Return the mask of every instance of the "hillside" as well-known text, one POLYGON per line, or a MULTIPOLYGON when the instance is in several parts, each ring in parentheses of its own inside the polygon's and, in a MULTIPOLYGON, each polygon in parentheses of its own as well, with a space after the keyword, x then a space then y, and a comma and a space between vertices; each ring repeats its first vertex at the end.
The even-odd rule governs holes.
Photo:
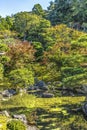
POLYGON ((23 12, 19 12, 11 16, 0 17, 0 120, 0 127, 4 127, 3 130, 7 129, 6 126, 10 130, 28 130, 31 126, 38 129, 43 130, 79 130, 86 130, 87 128, 86 122, 87 110, 86 104, 87 88, 87 20, 86 16, 87 8, 86 9, 87 4, 86 0, 69 0, 71 1, 63 0, 55 0, 54 2, 50 2, 50 5, 47 10, 43 9, 40 4, 36 4, 30 12, 25 11, 23 12), (18 121, 18 122, 15 121, 15 117, 20 120, 23 122, 18 121), (16 129, 12 129, 15 125, 16 129), (2 114, 4 110, 5 114, 2 114), (7 116, 9 113, 9 117, 7 116))

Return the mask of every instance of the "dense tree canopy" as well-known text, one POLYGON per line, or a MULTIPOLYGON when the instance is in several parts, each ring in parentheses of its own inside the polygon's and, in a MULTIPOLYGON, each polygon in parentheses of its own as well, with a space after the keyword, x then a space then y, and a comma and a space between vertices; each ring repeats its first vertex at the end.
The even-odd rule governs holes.
POLYGON ((18 32, 20 37, 24 39, 25 40, 34 41, 38 41, 38 38, 40 41, 41 37, 40 34, 42 30, 43 33, 43 29, 44 29, 50 26, 50 22, 48 20, 44 19, 41 17, 35 14, 32 14, 28 12, 20 12, 22 13, 18 13, 14 15, 14 30, 18 32))
POLYGON ((87 21, 86 23, 87 19, 87 1, 85 0, 56 0, 53 2, 51 2, 49 7, 48 8, 49 13, 48 14, 48 18, 54 26, 55 25, 60 24, 62 23, 67 24, 67 25, 76 29, 86 31, 87 27, 87 21))
POLYGON ((1 83, 0 83, 2 86, 3 79, 9 86, 24 87, 34 83, 34 79, 37 78, 41 80, 43 80, 47 82, 50 81, 58 81, 63 83, 61 84, 67 87, 75 87, 83 85, 81 84, 86 84, 87 76, 87 41, 87 34, 80 31, 86 31, 86 21, 87 10, 86 8, 87 4, 86 0, 55 0, 54 2, 50 2, 50 7, 49 5, 48 10, 43 10, 43 9, 40 4, 35 4, 31 12, 25 12, 27 11, 17 13, 10 17, 11 16, 7 16, 4 18, 0 17, 0 69, 0 79, 1 83), (81 30, 79 31, 76 30, 81 30), (16 83, 17 80, 17 85, 16 83))
POLYGON ((86 119, 87 115, 87 101, 83 106, 82 104, 85 99, 85 95, 87 95, 87 0, 52 0, 47 10, 44 10, 40 4, 35 4, 31 12, 19 12, 11 16, 1 17, 0 15, 0 128, 4 130, 6 129, 11 130, 24 130, 29 128, 32 129, 36 128, 36 129, 50 130, 53 129, 58 130, 87 130, 87 123, 86 119), (82 115, 82 110, 86 116, 86 117, 82 115), (4 125, 4 128, 1 127, 4 125), (35 126, 39 126, 38 128, 35 126))

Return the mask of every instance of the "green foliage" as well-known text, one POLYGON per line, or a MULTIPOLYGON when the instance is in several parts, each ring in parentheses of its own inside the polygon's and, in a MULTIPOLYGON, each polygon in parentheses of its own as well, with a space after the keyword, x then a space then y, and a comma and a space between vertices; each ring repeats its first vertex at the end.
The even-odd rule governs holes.
POLYGON ((47 27, 50 27, 50 21, 47 20, 35 14, 33 14, 26 12, 20 12, 22 13, 18 13, 14 15, 14 30, 18 32, 19 33, 19 37, 23 39, 23 40, 27 40, 31 42, 32 41, 37 42, 41 42, 42 44, 42 39, 41 35, 47 27))
POLYGON ((18 87, 28 87, 30 85, 34 84, 34 79, 32 70, 26 68, 22 68, 20 69, 12 70, 9 75, 10 83, 11 81, 12 86, 20 88, 18 87))
POLYGON ((68 44, 72 42, 70 41, 74 41, 73 40, 78 38, 79 36, 80 38, 80 34, 82 37, 82 34, 84 35, 86 34, 84 34, 80 32, 74 30, 69 28, 65 25, 63 24, 61 24, 56 26, 50 27, 46 27, 48 28, 43 30, 45 31, 42 33, 41 34, 42 38, 43 42, 42 40, 43 45, 46 50, 50 50, 55 43, 57 43, 61 42, 61 44, 64 43, 68 43, 68 44))
POLYGON ((43 52, 44 50, 41 43, 39 42, 33 42, 32 44, 36 50, 35 54, 36 60, 37 61, 41 61, 43 57, 43 52))
MULTIPOLYGON (((16 41, 17 40, 11 37, 7 37, 6 39, 4 38, 5 39, 0 39, 0 44, 7 44, 5 46, 13 44, 15 44, 16 41)), ((8 49, 9 49, 9 48, 8 47, 8 49)))
POLYGON ((40 4, 35 4, 33 8, 32 9, 32 13, 37 15, 40 16, 44 17, 45 16, 45 12, 42 8, 40 4))
POLYGON ((8 30, 12 29, 13 22, 13 18, 9 16, 6 16, 6 18, 4 18, 0 16, 0 30, 5 31, 3 30, 8 30))
POLYGON ((4 75, 3 76, 4 70, 3 66, 0 62, 0 83, 1 85, 3 81, 3 77, 4 75))
POLYGON ((77 53, 74 54, 68 51, 67 53, 62 51, 61 52, 61 48, 60 50, 58 45, 58 48, 57 48, 57 44, 56 47, 55 45, 56 49, 52 50, 52 53, 50 54, 49 55, 50 62, 52 62, 56 63, 57 69, 57 73, 60 73, 61 75, 61 76, 57 78, 62 81, 66 87, 74 85, 72 86, 74 86, 78 84, 83 84, 83 80, 85 83, 87 76, 86 78, 87 73, 87 69, 85 69, 81 67, 81 63, 83 63, 84 59, 84 58, 81 54, 77 53), (67 82, 67 84, 64 83, 67 82), (56 50, 55 52, 53 51, 56 50))
POLYGON ((16 36, 16 33, 13 31, 8 30, 4 29, 6 30, 0 30, 0 43, 2 39, 2 41, 4 41, 10 38, 12 38, 16 36))
POLYGON ((22 13, 18 13, 14 15, 14 28, 18 33, 19 31, 19 35, 22 37, 25 37, 23 36, 27 35, 27 31, 29 31, 33 25, 34 28, 37 27, 40 19, 39 16, 35 15, 31 15, 30 13, 26 12, 20 12, 22 13), (33 21, 33 22, 32 23, 32 21, 33 21))
POLYGON ((25 126, 21 121, 17 120, 12 120, 13 121, 9 121, 7 124, 7 130, 26 130, 26 127, 25 126))
POLYGON ((8 46, 6 44, 2 43, 0 43, 0 52, 6 52, 8 50, 8 46))
POLYGON ((54 26, 55 25, 60 24, 62 23, 67 24, 67 25, 76 29, 79 30, 87 31, 87 23, 86 19, 87 15, 87 10, 86 5, 87 7, 87 1, 85 0, 55 0, 54 2, 50 2, 50 6, 48 8, 48 18, 54 26))
MULTIPOLYGON (((86 83, 87 76, 86 78, 87 73, 87 69, 80 66, 82 66, 87 61, 86 58, 87 57, 86 54, 87 43, 86 34, 80 33, 70 29, 63 25, 58 25, 60 26, 56 26, 53 28, 52 29, 50 37, 54 36, 52 35, 53 33, 55 38, 56 38, 56 45, 55 43, 50 45, 48 43, 49 47, 51 46, 50 50, 49 51, 45 53, 44 58, 47 63, 47 68, 49 68, 49 74, 53 71, 59 74, 55 75, 51 74, 56 78, 54 79, 63 82, 63 84, 67 87, 74 86, 72 87, 86 83), (70 36, 70 32, 72 32, 71 34, 70 36), (50 63, 50 67, 48 67, 49 65, 50 63), (77 39, 75 38, 76 36, 77 38, 77 39)), ((50 75, 47 77, 51 77, 50 75)))
POLYGON ((0 61, 3 65, 9 61, 10 60, 8 56, 6 56, 6 54, 9 49, 8 45, 3 43, 0 43, 0 61))
POLYGON ((17 41, 16 43, 9 46, 9 50, 8 53, 7 53, 10 59, 9 63, 5 66, 7 66, 7 71, 16 70, 14 69, 26 67, 28 68, 30 64, 34 61, 34 52, 35 52, 32 46, 27 42, 23 42, 17 41))
POLYGON ((71 10, 72 6, 72 0, 71 1, 63 0, 56 0, 53 2, 51 2, 49 8, 48 6, 48 10, 49 12, 48 17, 54 26, 55 25, 56 25, 60 23, 65 23, 70 22, 72 17, 71 12, 72 14, 71 10))
MULTIPOLYGON (((46 82, 52 82, 52 86, 48 85, 49 89, 56 90, 55 88, 65 86, 66 89, 70 87, 74 88, 80 87, 87 83, 87 34, 85 33, 74 30, 75 29, 87 31, 87 0, 55 0, 54 2, 50 2, 50 6, 48 7, 48 11, 43 10, 40 4, 35 4, 31 12, 22 12, 18 13, 11 17, 7 16, 4 18, 0 17, 0 88, 3 87, 8 88, 9 86, 13 88, 29 87, 29 86, 34 84, 34 79, 37 78, 46 82), (18 37, 25 42, 18 40, 17 41, 18 37), (51 22, 52 24, 57 26, 51 26, 51 22), (67 25, 71 27, 73 28, 68 28, 67 25), (48 12, 48 17, 46 20, 47 14, 48 12), (27 39, 30 43, 26 42, 27 39), (16 31, 16 33, 13 32, 16 31)), ((36 98, 35 96, 26 94, 27 95, 18 95, 14 96, 6 101, 0 100, 0 109, 4 110, 5 109, 13 110, 17 113, 27 113, 34 110, 44 110, 46 115, 41 115, 39 111, 39 123, 46 123, 46 128, 47 130, 54 129, 65 130, 65 129, 69 130, 80 129, 84 130, 87 129, 87 124, 81 116, 77 115, 70 115, 67 109, 75 108, 75 104, 78 107, 80 103, 84 101, 85 97, 73 97, 56 98, 48 99, 36 98), (51 114, 51 116, 48 115, 51 114)), ((7 125, 9 130, 25 130, 25 126, 19 121, 10 121, 7 125)), ((5 121, 3 130, 5 129, 6 123, 5 121)), ((43 130, 45 127, 40 126, 43 130)), ((33 115, 31 119, 34 119, 33 115)), ((27 117, 29 118, 29 114, 27 117)), ((2 121, 1 117, 0 121, 2 121)))
POLYGON ((6 21, 5 18, 0 17, 0 30, 3 30, 8 29, 8 25, 9 26, 6 21))
POLYGON ((82 1, 73 0, 75 1, 69 0, 71 1, 63 0, 55 0, 54 2, 50 2, 50 6, 48 8, 48 16, 54 26, 51 26, 51 24, 49 20, 45 19, 45 15, 46 11, 43 10, 40 4, 37 4, 33 6, 32 12, 20 12, 16 14, 11 17, 8 16, 5 18, 0 17, 1 23, 3 24, 1 24, 4 29, 1 29, 0 34, 0 49, 1 53, 5 51, 4 55, 0 55, 0 62, 2 63, 4 71, 4 78, 8 79, 8 81, 15 77, 15 78, 14 82, 13 79, 11 83, 13 86, 13 84, 17 86, 17 83, 22 87, 27 85, 29 84, 33 84, 33 78, 37 76, 40 80, 51 81, 55 82, 56 81, 61 81, 66 87, 71 86, 75 87, 78 84, 82 84, 86 83, 86 78, 87 70, 85 66, 86 66, 87 60, 87 34, 82 32, 77 31, 67 27, 65 24, 75 27, 73 25, 79 23, 81 28, 86 21, 86 12, 83 9, 83 7, 86 7, 86 1, 82 1), (17 36, 21 39, 25 41, 23 42, 22 42, 13 38, 15 36, 17 36), (28 76, 27 76, 30 72, 31 81, 28 82, 28 76), (18 33, 11 32, 11 30, 15 31, 18 33), (79 21, 80 17, 84 18, 80 20, 79 21), (17 72, 18 73, 20 73, 18 78, 17 72), (15 81, 17 77, 17 82, 16 84, 15 81), (26 78, 24 79, 24 75, 26 75, 26 78), (26 42, 27 39, 30 43, 26 42), (21 80, 21 75, 23 76, 21 80), (56 25, 56 24, 60 24, 61 25, 56 25), (84 12, 84 17, 83 15, 83 12, 84 12), (80 8, 77 7, 80 6, 80 8))
POLYGON ((12 30, 13 26, 13 24, 14 18, 9 16, 5 16, 7 17, 5 19, 8 25, 8 29, 11 30, 12 30))

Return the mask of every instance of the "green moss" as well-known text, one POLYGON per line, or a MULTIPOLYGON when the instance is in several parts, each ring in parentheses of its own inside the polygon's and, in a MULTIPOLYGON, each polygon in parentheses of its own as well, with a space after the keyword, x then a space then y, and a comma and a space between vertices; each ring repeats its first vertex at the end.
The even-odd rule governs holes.
POLYGON ((73 130, 75 129, 73 128, 78 128, 74 130, 78 130, 80 129, 80 123, 81 125, 81 130, 84 130, 87 126, 87 124, 83 117, 81 112, 76 113, 72 113, 71 110, 76 108, 80 107, 83 102, 84 102, 85 98, 86 97, 65 97, 47 98, 36 98, 36 97, 32 95, 25 94, 21 96, 19 95, 17 95, 13 97, 6 101, 0 101, 0 108, 2 109, 6 109, 12 114, 10 115, 17 114, 25 114, 27 116, 28 122, 29 124, 33 124, 38 126, 40 129, 41 130, 73 130), (83 126, 83 129, 82 128, 83 126))

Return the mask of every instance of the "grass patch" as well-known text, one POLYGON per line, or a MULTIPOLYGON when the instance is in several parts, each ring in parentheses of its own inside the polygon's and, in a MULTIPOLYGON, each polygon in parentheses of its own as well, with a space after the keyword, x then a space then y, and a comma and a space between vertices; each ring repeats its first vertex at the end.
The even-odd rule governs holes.
POLYGON ((28 121, 32 124, 36 124, 40 129, 41 130, 74 130, 74 128, 78 126, 79 129, 75 129, 77 130, 81 130, 79 124, 81 124, 81 128, 83 125, 83 130, 87 127, 87 123, 84 119, 84 118, 81 113, 74 113, 74 114, 69 112, 69 110, 74 109, 81 106, 85 99, 85 97, 65 97, 47 98, 38 98, 32 95, 25 94, 23 95, 18 95, 14 96, 10 99, 6 101, 0 101, 0 109, 3 110, 7 109, 11 114, 26 114, 28 121), (79 123, 82 122, 84 123, 79 123), (74 126, 73 124, 74 122, 74 126))

